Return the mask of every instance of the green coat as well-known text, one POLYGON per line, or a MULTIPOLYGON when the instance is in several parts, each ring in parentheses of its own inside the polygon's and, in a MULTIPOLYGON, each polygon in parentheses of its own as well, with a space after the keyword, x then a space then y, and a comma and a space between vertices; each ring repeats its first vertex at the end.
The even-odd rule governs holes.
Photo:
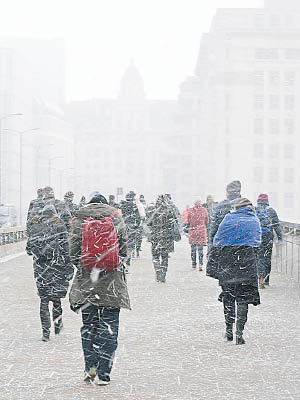
MULTIPOLYGON (((130 302, 127 288, 126 277, 122 267, 111 272, 101 271, 96 281, 92 281, 90 272, 82 268, 80 260, 83 224, 86 218, 93 217, 97 215, 104 216, 108 216, 117 211, 109 205, 99 203, 92 203, 78 210, 76 217, 72 219, 72 226, 70 238, 70 251, 71 259, 77 270, 70 292, 69 298, 71 309, 75 311, 85 304, 88 303, 101 307, 114 308, 125 308, 130 309, 130 302)), ((119 250, 120 258, 127 257, 127 238, 126 229, 122 217, 117 213, 113 218, 113 222, 115 226, 119 243, 119 250)))

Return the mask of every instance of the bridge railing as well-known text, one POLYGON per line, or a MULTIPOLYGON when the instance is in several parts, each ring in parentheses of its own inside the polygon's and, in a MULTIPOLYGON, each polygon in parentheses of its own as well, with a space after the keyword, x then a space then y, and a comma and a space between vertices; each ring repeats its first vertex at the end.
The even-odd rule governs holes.
POLYGON ((287 275, 300 282, 300 224, 293 223, 282 221, 281 220, 281 224, 283 232, 283 239, 282 243, 276 242, 275 240, 275 248, 273 252, 272 268, 273 270, 287 275))
POLYGON ((17 226, 19 227, 0 228, 0 246, 18 242, 26 239, 27 238, 26 233, 26 227, 22 226, 17 226))

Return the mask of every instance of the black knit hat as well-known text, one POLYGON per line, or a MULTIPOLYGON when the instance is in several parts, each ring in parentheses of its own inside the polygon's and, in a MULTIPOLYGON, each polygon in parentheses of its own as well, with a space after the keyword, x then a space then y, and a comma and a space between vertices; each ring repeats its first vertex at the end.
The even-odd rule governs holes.
POLYGON ((241 189, 241 182, 237 180, 231 182, 227 185, 226 190, 229 193, 240 193, 241 189))

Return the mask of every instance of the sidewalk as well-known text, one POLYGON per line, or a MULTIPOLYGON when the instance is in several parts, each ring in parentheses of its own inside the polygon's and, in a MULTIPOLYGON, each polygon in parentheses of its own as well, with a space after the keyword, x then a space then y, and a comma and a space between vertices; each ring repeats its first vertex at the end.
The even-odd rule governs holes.
POLYGON ((107 387, 95 387, 82 381, 83 363, 79 331, 81 323, 80 315, 70 312, 67 299, 64 300, 64 331, 48 343, 40 342, 41 330, 39 318, 39 302, 34 283, 31 258, 24 256, 0 264, 0 298, 1 304, 0 321, 0 399, 12 400, 16 399, 85 400, 97 399, 110 400, 185 400, 220 399, 240 400, 269 399, 300 399, 300 286, 277 274, 271 276, 271 286, 261 292, 261 305, 257 307, 250 306, 249 319, 245 331, 246 345, 240 347, 223 340, 224 327, 222 305, 217 300, 219 289, 216 281, 205 276, 205 272, 191 270, 188 245, 185 239, 176 244, 176 252, 171 255, 166 284, 156 284, 150 254, 150 246, 145 243, 140 259, 134 260, 128 280, 132 306, 132 311, 121 311, 119 345, 114 366, 111 385, 107 387))

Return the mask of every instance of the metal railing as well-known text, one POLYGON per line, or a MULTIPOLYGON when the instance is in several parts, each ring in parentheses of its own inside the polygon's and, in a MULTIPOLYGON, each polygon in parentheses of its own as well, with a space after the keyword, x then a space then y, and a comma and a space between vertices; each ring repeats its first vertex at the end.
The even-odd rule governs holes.
POLYGON ((275 241, 275 248, 273 252, 272 269, 278 272, 283 273, 297 280, 297 282, 300 282, 300 224, 291 223, 289 222, 281 221, 281 224, 283 232, 283 240, 281 244, 275 241))
POLYGON ((27 238, 26 231, 26 227, 22 226, 18 226, 20 227, 0 228, 0 246, 9 244, 21 241, 26 239, 27 238))

